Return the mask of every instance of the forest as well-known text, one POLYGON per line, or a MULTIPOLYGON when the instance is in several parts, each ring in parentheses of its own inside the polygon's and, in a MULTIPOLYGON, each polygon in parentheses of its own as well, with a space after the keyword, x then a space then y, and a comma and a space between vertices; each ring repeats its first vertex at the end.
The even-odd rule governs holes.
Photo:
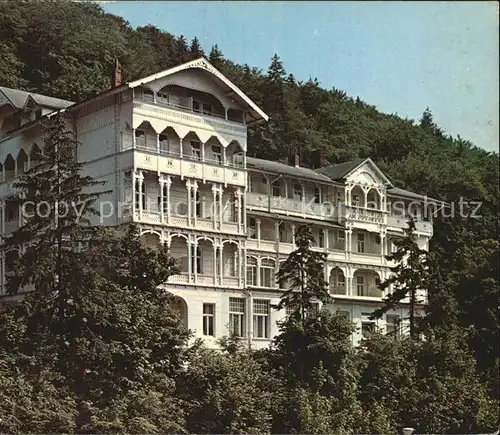
MULTIPOLYGON (((82 229, 68 224, 63 243, 61 233, 49 233, 40 239, 41 221, 15 235, 33 243, 33 255, 21 257, 19 269, 26 274, 11 281, 13 289, 28 277, 42 289, 38 298, 30 299, 0 315, 0 433, 399 433, 404 426, 416 427, 418 433, 483 433, 499 427, 499 220, 499 157, 460 137, 451 137, 436 124, 429 108, 418 121, 379 112, 376 107, 335 88, 325 90, 317 80, 298 81, 275 54, 266 71, 226 59, 214 40, 210 52, 205 53, 197 37, 190 41, 152 26, 133 28, 123 18, 105 13, 98 4, 60 1, 0 2, 0 85, 77 101, 93 96, 111 87, 111 69, 118 58, 125 82, 204 56, 269 115, 270 122, 249 130, 248 153, 252 156, 286 162, 291 150, 298 149, 306 165, 313 150, 322 149, 328 164, 369 156, 395 185, 451 204, 435 219, 429 254, 433 273, 428 280, 429 304, 419 326, 427 340, 372 335, 358 350, 349 345, 350 324, 336 315, 325 313, 284 323, 268 351, 252 353, 231 337, 222 340, 222 353, 206 349, 199 343, 188 347, 189 331, 184 331, 169 306, 169 296, 155 290, 177 267, 165 251, 151 251, 142 245, 133 227, 125 238, 108 231, 92 233, 88 245, 73 252, 69 244, 81 239, 82 229), (57 271, 59 288, 55 297, 50 286, 57 271), (46 248, 68 249, 61 257, 46 248), (465 213, 458 214, 458 201, 465 203, 465 213), (468 216, 479 202, 479 216, 468 216)), ((27 192, 49 180, 28 172, 23 187, 27 192)), ((64 132, 54 128, 48 137, 69 141, 64 132)), ((68 173, 76 177, 78 166, 68 164, 68 173)), ((81 187, 92 182, 82 176, 81 187)))

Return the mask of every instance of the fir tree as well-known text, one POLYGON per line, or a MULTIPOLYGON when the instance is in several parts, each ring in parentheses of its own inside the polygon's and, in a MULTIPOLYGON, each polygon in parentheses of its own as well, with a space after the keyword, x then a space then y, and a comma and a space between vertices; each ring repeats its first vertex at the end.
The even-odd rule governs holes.
POLYGON ((391 269, 391 277, 379 284, 379 288, 383 291, 392 287, 392 292, 387 295, 384 300, 384 306, 376 310, 372 314, 371 318, 380 318, 388 311, 394 308, 404 299, 409 297, 409 309, 410 337, 416 338, 417 334, 416 316, 417 304, 425 301, 417 300, 417 294, 418 290, 426 288, 430 281, 430 258, 427 251, 419 248, 416 238, 415 231, 415 222, 411 217, 405 230, 405 237, 394 241, 396 247, 396 251, 385 257, 396 264, 391 269))
POLYGON ((189 51, 192 58, 195 59, 206 56, 201 46, 197 37, 194 37, 191 43, 189 51))
POLYGON ((295 236, 295 242, 297 249, 292 252, 280 268, 277 275, 277 280, 281 288, 287 287, 286 291, 282 294, 276 309, 280 310, 286 307, 291 311, 294 318, 304 320, 307 314, 311 312, 318 301, 325 303, 329 302, 331 298, 328 292, 328 285, 324 277, 326 254, 320 252, 316 252, 311 249, 315 242, 314 237, 309 227, 305 225, 301 225, 297 229, 295 236))
POLYGON ((103 192, 97 192, 96 187, 103 184, 90 177, 82 174, 83 163, 76 161, 78 143, 67 128, 64 114, 59 113, 43 121, 42 126, 44 137, 43 152, 37 156, 37 164, 22 175, 13 185, 17 192, 13 202, 19 206, 24 222, 21 227, 6 237, 2 247, 3 251, 16 250, 22 251, 14 273, 8 281, 8 293, 14 294, 27 285, 33 285, 37 292, 50 293, 58 290, 62 298, 63 281, 62 270, 64 261, 71 255, 76 254, 76 248, 96 230, 90 224, 90 218, 98 213, 94 203, 103 192))
POLYGON ((209 56, 209 61, 215 66, 220 63, 223 62, 224 58, 222 53, 219 49, 217 44, 216 44, 212 46, 209 56))

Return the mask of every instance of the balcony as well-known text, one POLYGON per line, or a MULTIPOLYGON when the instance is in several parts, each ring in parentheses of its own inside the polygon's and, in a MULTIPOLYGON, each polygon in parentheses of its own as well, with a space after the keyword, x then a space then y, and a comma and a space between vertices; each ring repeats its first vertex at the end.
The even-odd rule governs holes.
POLYGON ((252 209, 266 211, 283 214, 314 218, 315 219, 326 220, 327 218, 331 218, 331 212, 321 204, 314 202, 315 198, 313 197, 304 199, 304 200, 270 196, 263 194, 252 192, 248 192, 246 195, 246 204, 249 209, 252 209))
POLYGON ((165 102, 147 102, 136 98, 133 102, 133 115, 138 115, 137 126, 143 120, 157 119, 171 125, 173 124, 185 126, 189 129, 203 130, 210 134, 216 132, 226 133, 231 136, 240 139, 244 139, 246 144, 247 128, 243 124, 220 117, 209 114, 205 114, 194 112, 191 108, 181 105, 169 104, 165 102))
POLYGON ((179 157, 181 156, 159 154, 141 149, 136 149, 130 155, 131 162, 125 162, 136 169, 148 170, 155 172, 180 176, 182 178, 187 177, 200 179, 206 181, 240 186, 244 187, 246 184, 246 173, 243 169, 232 166, 223 166, 219 164, 189 160, 179 157))
MULTIPOLYGON (((223 221, 222 224, 218 221, 214 221, 213 219, 195 218, 188 219, 187 215, 173 215, 167 216, 167 213, 162 213, 158 211, 151 210, 142 212, 136 211, 133 217, 133 221, 138 223, 158 225, 165 225, 170 227, 174 227, 190 229, 221 232, 231 234, 239 234, 238 223, 223 221)), ((129 221, 132 215, 124 213, 123 218, 123 222, 129 221)), ((126 208, 130 213, 133 204, 129 204, 126 208)), ((175 210, 175 205, 173 205, 173 209, 175 210)))
POLYGON ((344 214, 347 219, 353 220, 364 223, 377 224, 381 224, 385 223, 386 219, 386 212, 379 210, 353 206, 354 207, 345 207, 345 214, 344 214))
MULTIPOLYGON (((394 228, 401 231, 408 227, 408 218, 401 216, 389 215, 387 218, 387 226, 390 228, 394 228)), ((416 231, 430 237, 433 235, 433 224, 429 221, 419 219, 415 221, 416 227, 416 231)))

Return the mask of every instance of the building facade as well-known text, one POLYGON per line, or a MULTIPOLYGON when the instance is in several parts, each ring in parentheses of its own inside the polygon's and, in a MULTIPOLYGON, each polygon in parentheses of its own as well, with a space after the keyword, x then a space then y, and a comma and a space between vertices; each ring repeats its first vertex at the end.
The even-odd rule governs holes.
MULTIPOLYGON (((381 304, 384 296, 377 286, 378 281, 389 277, 390 265, 385 257, 393 248, 393 241, 403 234, 409 211, 415 215, 419 245, 427 250, 432 231, 432 219, 426 197, 394 187, 370 159, 325 166, 320 151, 313 153, 313 168, 303 167, 299 154, 292 155, 288 165, 247 156, 247 128, 267 121, 268 117, 240 90, 203 58, 127 84, 120 84, 119 71, 115 70, 114 85, 110 90, 86 101, 76 103, 0 87, 0 232, 5 235, 22 224, 22 211, 8 201, 13 194, 12 183, 18 175, 34 165, 43 149, 39 119, 61 109, 67 114, 68 125, 79 142, 78 159, 85 163, 85 172, 106 183, 105 188, 111 191, 100 199, 101 216, 94 223, 103 225, 138 224, 143 238, 150 245, 167 244, 182 268, 181 274, 170 277, 166 288, 178 297, 178 307, 187 326, 210 346, 217 347, 217 340, 231 331, 245 339, 252 348, 266 347, 277 332, 277 322, 288 314, 273 309, 283 289, 278 288, 275 277, 281 263, 294 248, 294 230, 301 223, 311 224, 316 240, 315 249, 328 255, 324 271, 334 302, 326 308, 340 311, 350 318, 358 329, 352 338, 354 344, 375 329, 391 332, 404 331, 408 312, 407 301, 378 321, 370 321, 369 314, 381 304)), ((1 252, 0 293, 4 290, 14 252, 1 252)), ((423 290, 418 296, 420 305, 426 303, 426 295, 423 290)))

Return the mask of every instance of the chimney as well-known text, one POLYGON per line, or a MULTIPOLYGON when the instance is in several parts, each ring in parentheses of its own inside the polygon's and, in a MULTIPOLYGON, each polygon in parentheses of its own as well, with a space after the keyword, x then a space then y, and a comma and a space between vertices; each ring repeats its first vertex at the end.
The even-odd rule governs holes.
POLYGON ((311 154, 312 165, 312 169, 316 169, 320 168, 324 166, 324 151, 322 150, 313 150, 311 154))
POLYGON ((300 154, 298 150, 297 149, 293 149, 295 150, 292 150, 289 156, 289 160, 288 162, 290 166, 300 167, 300 154))
POLYGON ((111 83, 112 81, 112 88, 120 87, 121 83, 121 67, 119 63, 118 59, 115 59, 115 63, 113 69, 111 83))

